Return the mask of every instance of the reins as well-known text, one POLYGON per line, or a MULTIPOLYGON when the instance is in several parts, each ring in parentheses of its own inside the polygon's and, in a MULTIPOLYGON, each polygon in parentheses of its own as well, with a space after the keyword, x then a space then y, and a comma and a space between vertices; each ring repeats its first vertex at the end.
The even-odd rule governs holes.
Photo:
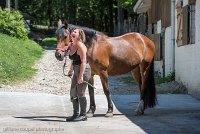
POLYGON ((64 76, 68 76, 65 72, 66 65, 67 57, 66 55, 65 57, 65 61, 63 65, 63 74, 64 76))
MULTIPOLYGON (((83 83, 85 83, 94 88, 95 90, 96 88, 95 87, 86 81, 83 81, 83 83)), ((72 81, 72 77, 69 75, 65 75, 69 77, 67 78, 70 78, 72 81)), ((77 85, 78 85, 78 84, 77 83, 77 85)))
MULTIPOLYGON (((66 64, 67 60, 67 55, 66 53, 65 60, 65 61, 63 65, 63 75, 66 76, 72 80, 72 77, 65 73, 66 64)), ((86 81, 83 81, 83 83, 85 83, 92 87, 92 88, 96 89, 96 87, 95 87, 86 81)))

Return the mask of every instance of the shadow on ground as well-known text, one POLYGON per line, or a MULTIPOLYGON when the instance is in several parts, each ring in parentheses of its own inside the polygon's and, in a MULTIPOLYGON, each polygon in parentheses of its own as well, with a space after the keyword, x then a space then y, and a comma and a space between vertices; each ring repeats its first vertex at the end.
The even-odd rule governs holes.
POLYGON ((50 122, 66 122, 66 117, 64 116, 17 116, 13 118, 16 118, 23 119, 35 121, 44 121, 47 122, 45 121, 50 122))
POLYGON ((137 125, 147 133, 152 134, 156 134, 160 133, 165 134, 186 134, 190 133, 195 134, 200 133, 200 127, 199 129, 200 119, 200 101, 197 100, 188 95, 158 95, 158 103, 159 103, 155 108, 151 109, 147 109, 145 110, 145 114, 142 116, 134 116, 134 111, 139 101, 139 96, 135 95, 125 95, 121 96, 117 95, 119 96, 112 96, 112 99, 115 106, 119 112, 120 112, 128 118, 133 123, 137 125))

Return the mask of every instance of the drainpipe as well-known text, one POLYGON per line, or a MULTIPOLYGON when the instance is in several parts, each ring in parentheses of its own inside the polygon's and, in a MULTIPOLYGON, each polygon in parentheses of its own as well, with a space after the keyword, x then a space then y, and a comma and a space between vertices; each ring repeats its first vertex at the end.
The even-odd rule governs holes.
POLYGON ((171 37, 172 51, 172 59, 173 57, 172 62, 172 70, 174 74, 175 72, 175 4, 176 0, 171 0, 171 37))

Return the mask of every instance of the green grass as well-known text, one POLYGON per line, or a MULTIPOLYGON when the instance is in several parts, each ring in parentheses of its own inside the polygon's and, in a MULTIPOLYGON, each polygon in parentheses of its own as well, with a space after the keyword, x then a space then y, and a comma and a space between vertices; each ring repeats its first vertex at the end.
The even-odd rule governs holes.
POLYGON ((164 78, 159 76, 155 78, 155 83, 157 84, 166 83, 172 81, 176 80, 175 79, 175 73, 171 73, 171 74, 165 77, 164 78))
POLYGON ((56 38, 46 38, 42 40, 42 42, 38 43, 43 47, 41 48, 46 49, 54 45, 55 43, 56 45, 56 38))
MULTIPOLYGON (((155 83, 158 84, 164 83, 172 81, 176 80, 175 79, 175 73, 173 73, 169 75, 163 78, 164 77, 155 77, 155 83)), ((128 84, 136 84, 136 81, 131 77, 133 76, 128 76, 120 78, 122 79, 123 83, 128 84)))
POLYGON ((17 39, 13 37, 8 36, 0 33, 0 84, 10 84, 14 83, 18 81, 21 81, 29 79, 34 75, 36 70, 32 68, 32 67, 37 59, 41 58, 43 51, 42 47, 33 41, 29 40, 23 40, 17 39))
POLYGON ((137 84, 135 80, 134 80, 132 76, 128 76, 120 78, 122 79, 123 83, 128 84, 137 84))

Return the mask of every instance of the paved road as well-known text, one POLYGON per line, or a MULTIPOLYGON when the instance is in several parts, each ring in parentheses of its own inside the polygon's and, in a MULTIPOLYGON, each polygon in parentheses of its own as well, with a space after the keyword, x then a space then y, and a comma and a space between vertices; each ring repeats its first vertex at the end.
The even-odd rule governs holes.
POLYGON ((19 134, 26 133, 30 134, 34 133, 49 134, 123 134, 144 134, 142 133, 156 134, 160 133, 165 134, 200 134, 200 129, 199 125, 200 123, 200 101, 197 100, 188 95, 158 95, 159 104, 156 108, 152 109, 147 109, 144 116, 133 116, 133 112, 138 102, 138 95, 130 95, 112 96, 113 102, 115 106, 114 113, 116 115, 112 118, 108 118, 104 117, 107 107, 106 99, 104 95, 96 95, 97 106, 97 110, 94 118, 89 118, 87 122, 65 122, 66 116, 72 115, 72 109, 71 104, 68 96, 61 96, 38 93, 28 93, 6 92, 0 92, 0 133, 14 133, 19 134))

